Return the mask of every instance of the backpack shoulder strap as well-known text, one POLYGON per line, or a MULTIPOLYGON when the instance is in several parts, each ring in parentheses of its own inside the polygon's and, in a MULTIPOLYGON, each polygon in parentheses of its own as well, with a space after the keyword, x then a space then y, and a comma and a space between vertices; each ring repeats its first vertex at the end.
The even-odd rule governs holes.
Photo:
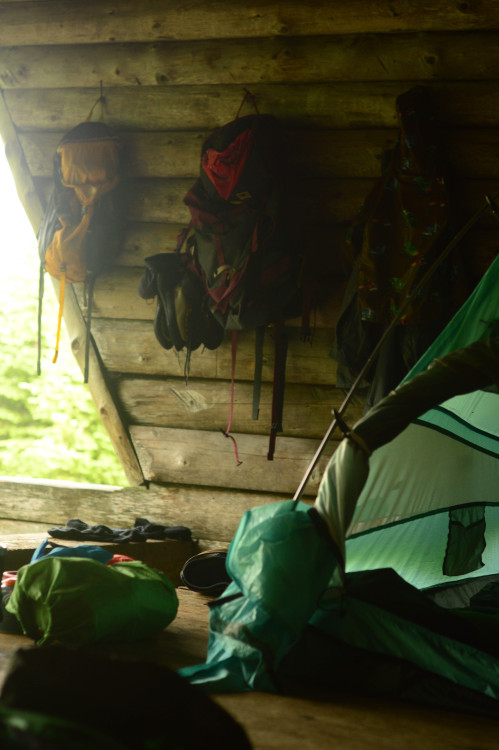
POLYGON ((256 329, 255 336, 255 357, 254 378, 253 395, 252 418, 254 420, 258 420, 259 416, 259 409, 262 377, 263 357, 263 348, 266 326, 261 326, 256 329))
POLYGON ((282 420, 284 400, 285 374, 288 340, 284 325, 284 320, 282 315, 280 315, 275 326, 275 342, 274 371, 272 405, 271 426, 267 459, 273 461, 277 433, 283 431, 282 420))

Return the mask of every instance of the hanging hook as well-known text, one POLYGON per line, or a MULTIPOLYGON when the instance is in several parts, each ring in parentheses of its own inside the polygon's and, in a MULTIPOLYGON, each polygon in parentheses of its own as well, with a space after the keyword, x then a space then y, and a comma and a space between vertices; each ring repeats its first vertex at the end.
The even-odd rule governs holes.
POLYGON ((100 94, 99 96, 93 105, 86 119, 87 122, 91 120, 96 106, 100 103, 100 116, 99 120, 102 122, 104 118, 104 104, 105 98, 103 94, 103 83, 101 79, 100 84, 100 94))

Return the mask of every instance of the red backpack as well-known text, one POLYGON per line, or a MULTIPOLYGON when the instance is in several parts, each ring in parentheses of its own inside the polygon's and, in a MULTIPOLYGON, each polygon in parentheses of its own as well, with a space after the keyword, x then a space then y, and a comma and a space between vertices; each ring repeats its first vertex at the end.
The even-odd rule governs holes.
MULTIPOLYGON (((164 342, 174 341, 177 349, 185 345, 189 353, 189 342, 175 337, 175 329, 188 331, 192 341, 215 348, 223 340, 221 335, 206 341, 206 315, 210 317, 222 333, 227 330, 232 332, 232 376, 235 368, 237 330, 256 329, 253 419, 258 418, 264 333, 267 326, 272 325, 275 331, 275 367, 271 435, 268 456, 272 460, 277 432, 282 431, 282 416, 286 351, 287 347, 284 320, 301 314, 300 276, 302 261, 296 243, 287 196, 287 164, 284 129, 275 116, 259 113, 251 93, 246 92, 239 111, 248 97, 252 100, 256 114, 239 117, 212 132, 204 141, 201 152, 200 175, 183 200, 191 213, 191 223, 179 239, 175 263, 181 279, 172 283, 173 275, 157 280, 157 287, 166 291, 170 286, 170 297, 175 297, 178 310, 189 311, 190 321, 175 322, 172 303, 165 294, 158 301, 165 313, 155 321, 156 331, 161 333, 164 342), (200 305, 189 301, 193 288, 199 288, 200 305), (186 303, 179 304, 184 289, 186 303)), ((158 256, 145 260, 147 266, 158 266, 158 256)), ((232 412, 231 400, 231 414, 225 435, 229 437, 232 412)))

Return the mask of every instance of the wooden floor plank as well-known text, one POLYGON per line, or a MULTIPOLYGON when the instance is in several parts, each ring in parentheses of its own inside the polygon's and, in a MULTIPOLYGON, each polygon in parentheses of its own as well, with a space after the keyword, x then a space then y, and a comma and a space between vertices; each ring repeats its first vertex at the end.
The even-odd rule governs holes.
MULTIPOLYGON (((343 750, 422 750, 439 750, 443 748, 455 750, 497 750, 499 722, 491 719, 358 695, 345 694, 339 691, 326 696, 322 693, 287 696, 255 692, 251 693, 216 695, 213 699, 228 711, 245 729, 255 750, 325 750, 333 747, 343 750)), ((94 646, 89 650, 161 663, 174 669, 191 664, 203 663, 205 657, 209 630, 207 597, 179 587, 179 612, 173 623, 157 637, 137 643, 108 646, 94 646)), ((32 647, 32 640, 22 636, 0 633, 0 686, 3 681, 10 656, 17 648, 32 647)))
POLYGON ((334 748, 345 750, 436 750, 498 750, 497 721, 396 703, 354 696, 318 697, 287 697, 257 693, 244 694, 221 696, 216 699, 245 729, 256 750, 327 750, 334 748))

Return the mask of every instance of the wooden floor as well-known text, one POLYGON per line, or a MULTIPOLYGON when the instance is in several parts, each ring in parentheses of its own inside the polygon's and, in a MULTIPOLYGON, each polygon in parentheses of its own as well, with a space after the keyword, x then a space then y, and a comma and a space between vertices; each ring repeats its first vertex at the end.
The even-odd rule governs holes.
MULTIPOLYGON (((310 750, 314 749, 359 750, 394 748, 405 750, 434 750, 442 748, 461 750, 490 750, 499 748, 499 721, 358 696, 312 696, 290 697, 259 693, 216 695, 215 700, 228 711, 244 727, 255 750, 310 750)), ((204 661, 208 636, 208 615, 207 598, 181 587, 178 591, 180 603, 178 615, 173 623, 158 637, 139 644, 117 646, 109 650, 116 655, 131 655, 148 660, 154 660, 175 669, 204 661)), ((3 681, 11 653, 18 648, 32 646, 32 641, 22 636, 0 633, 0 685, 3 681)))

